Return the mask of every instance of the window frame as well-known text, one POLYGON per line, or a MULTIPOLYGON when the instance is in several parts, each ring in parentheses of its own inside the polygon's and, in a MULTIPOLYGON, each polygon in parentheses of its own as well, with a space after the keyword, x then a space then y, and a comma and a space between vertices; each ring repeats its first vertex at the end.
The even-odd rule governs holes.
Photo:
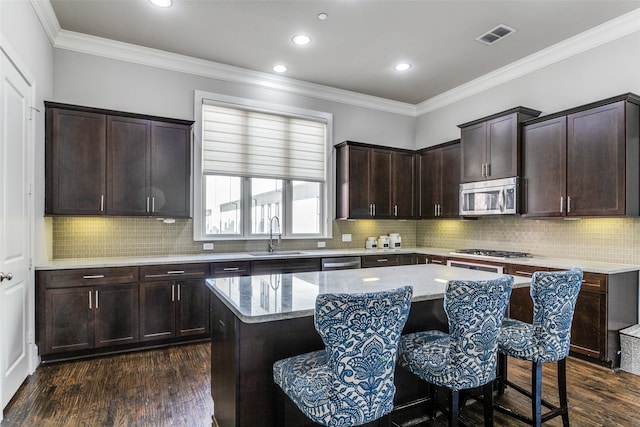
MULTIPOLYGON (((205 222, 204 202, 206 195, 202 162, 202 110, 203 100, 231 108, 246 109, 273 114, 299 117, 326 122, 325 159, 325 182, 320 182, 320 187, 322 203, 320 233, 316 234, 292 234, 292 186, 291 181, 300 181, 300 179, 288 178, 278 178, 283 180, 283 202, 281 219, 282 239, 326 239, 332 237, 332 213, 334 209, 335 192, 334 187, 335 172, 332 160, 333 156, 333 114, 325 112, 306 109, 263 101, 219 94, 196 90, 194 94, 194 115, 195 119, 193 139, 193 160, 192 165, 193 187, 193 235, 194 241, 249 240, 264 240, 269 238, 268 233, 251 234, 251 205, 241 209, 242 221, 242 227, 238 235, 223 234, 219 235, 206 235, 205 222)), ((242 178, 241 189, 241 198, 250 198, 250 177, 242 178)))

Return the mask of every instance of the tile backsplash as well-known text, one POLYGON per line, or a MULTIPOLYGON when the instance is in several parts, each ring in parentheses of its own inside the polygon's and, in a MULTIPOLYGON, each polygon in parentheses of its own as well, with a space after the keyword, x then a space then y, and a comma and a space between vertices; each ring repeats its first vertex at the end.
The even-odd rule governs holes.
MULTIPOLYGON (((366 237, 392 233, 401 234, 403 247, 476 248, 522 251, 542 256, 640 264, 640 218, 622 218, 586 219, 571 221, 556 219, 535 220, 525 219, 518 216, 496 216, 472 220, 434 220, 412 221, 380 220, 333 221, 333 239, 300 239, 282 240, 280 250, 310 250, 318 248, 317 243, 323 241, 328 249, 363 248, 366 237), (342 242, 342 234, 351 234, 351 242, 342 242)), ((191 219, 178 219, 172 224, 167 224, 152 218, 119 218, 53 217, 51 221, 52 233, 52 253, 54 259, 135 256, 154 256, 205 253, 200 242, 193 241, 193 225, 191 219)), ((215 248, 213 253, 228 252, 252 252, 266 250, 266 242, 262 240, 250 240, 234 241, 214 241, 215 248)))
MULTIPOLYGON (((172 224, 167 224, 153 218, 136 218, 114 217, 110 218, 92 217, 52 217, 51 221, 52 233, 52 259, 136 256, 152 256, 231 252, 251 252, 266 251, 266 240, 236 240, 214 241, 214 251, 203 251, 203 242, 193 241, 193 222, 189 219, 178 219, 172 224)), ((416 222, 389 220, 380 221, 370 220, 346 221, 333 221, 333 239, 283 239, 279 245, 279 250, 310 250, 318 248, 318 242, 325 242, 328 249, 364 248, 366 237, 399 232, 404 247, 416 247, 416 222), (342 234, 351 234, 351 242, 342 242, 342 234)))

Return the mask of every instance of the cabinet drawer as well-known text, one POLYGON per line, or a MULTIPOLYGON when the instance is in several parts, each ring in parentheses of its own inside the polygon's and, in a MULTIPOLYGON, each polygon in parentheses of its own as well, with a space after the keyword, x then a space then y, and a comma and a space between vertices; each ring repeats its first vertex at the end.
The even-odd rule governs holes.
POLYGON ((233 262, 229 262, 211 263, 210 267, 211 273, 213 277, 224 277, 235 276, 250 275, 250 261, 235 261, 233 262))
POLYGON ((506 273, 511 275, 528 277, 532 277, 533 273, 539 271, 546 271, 544 272, 550 271, 549 268, 529 265, 509 264, 507 266, 506 273))
POLYGON ((607 275, 603 274, 583 272, 583 279, 581 289, 581 291, 605 293, 607 292, 607 275))
POLYGON ((298 259, 288 259, 266 260, 251 261, 251 270, 252 274, 288 273, 319 271, 321 270, 321 258, 302 258, 298 259))
POLYGON ((362 256, 362 267, 365 268, 375 267, 394 266, 400 266, 400 254, 381 254, 379 255, 370 255, 362 256))
POLYGON ((138 282, 138 267, 113 267, 111 268, 102 268, 80 269, 51 271, 44 274, 46 288, 64 288, 78 286, 88 286, 112 284, 121 284, 138 282))
POLYGON ((209 264, 166 264, 162 265, 144 266, 140 267, 140 281, 152 281, 165 280, 206 278, 209 271, 209 264))

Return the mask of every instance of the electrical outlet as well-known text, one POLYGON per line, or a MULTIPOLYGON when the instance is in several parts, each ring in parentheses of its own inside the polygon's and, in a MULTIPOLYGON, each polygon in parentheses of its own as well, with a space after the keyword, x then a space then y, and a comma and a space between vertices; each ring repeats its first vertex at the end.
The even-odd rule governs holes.
POLYGON ((342 242, 351 242, 352 240, 352 235, 350 234, 342 234, 342 242))
POLYGON ((320 242, 317 242, 317 247, 320 248, 325 248, 326 246, 326 242, 322 241, 318 241, 320 242))
POLYGON ((214 250, 214 243, 203 243, 203 250, 214 250))

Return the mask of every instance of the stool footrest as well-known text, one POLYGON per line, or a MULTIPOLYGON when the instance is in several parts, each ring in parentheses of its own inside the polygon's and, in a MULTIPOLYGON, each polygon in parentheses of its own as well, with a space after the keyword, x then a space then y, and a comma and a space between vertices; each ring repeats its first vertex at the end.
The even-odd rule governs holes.
MULTIPOLYGON (((567 408, 559 407, 541 398, 541 404, 551 410, 542 415, 541 420, 543 422, 561 415, 567 413, 567 408)), ((494 403, 494 408, 500 412, 507 415, 529 424, 534 423, 532 418, 519 413, 511 409, 496 403, 494 403)), ((532 398, 532 394, 527 390, 516 384, 508 380, 504 380, 504 384, 529 398, 532 398)))

